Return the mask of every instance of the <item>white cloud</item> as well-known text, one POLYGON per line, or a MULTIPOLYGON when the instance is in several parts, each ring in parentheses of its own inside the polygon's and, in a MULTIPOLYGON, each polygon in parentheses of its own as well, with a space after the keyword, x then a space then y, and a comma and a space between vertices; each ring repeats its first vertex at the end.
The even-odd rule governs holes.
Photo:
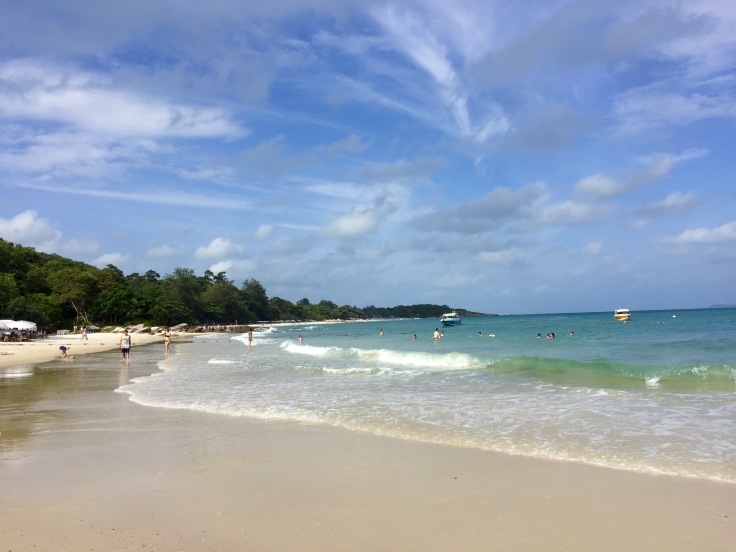
POLYGON ((610 197, 622 193, 623 186, 618 180, 608 175, 599 173, 594 175, 588 176, 580 180, 576 185, 576 191, 587 195, 601 197, 610 197))
POLYGON ((365 234, 374 230, 385 217, 397 210, 396 206, 384 197, 376 200, 372 206, 360 206, 353 208, 351 212, 332 221, 320 232, 327 237, 351 237, 365 234))
POLYGON ((588 202, 579 202, 570 200, 566 200, 558 203, 545 206, 538 215, 537 222, 543 225, 567 226, 594 222, 602 220, 610 217, 611 211, 609 207, 588 202))
POLYGON ((170 257, 176 254, 178 251, 177 249, 168 244, 162 244, 162 245, 148 249, 146 253, 147 257, 161 258, 170 257))
POLYGON ((273 235, 274 227, 272 224, 261 224, 257 229, 255 234, 257 239, 264 240, 269 238, 273 235))
POLYGON ((322 234, 328 237, 347 237, 365 234, 375 229, 378 224, 379 220, 376 212, 369 208, 360 207, 356 207, 352 212, 336 219, 331 222, 322 230, 322 234))
POLYGON ((195 255, 196 257, 201 259, 223 257, 232 254, 242 253, 245 249, 242 245, 232 242, 225 238, 219 237, 212 240, 209 245, 197 248, 195 255))
POLYGON ((646 226, 648 218, 660 216, 666 216, 675 213, 682 212, 697 206, 699 202, 695 191, 690 191, 686 193, 678 192, 671 192, 663 199, 659 201, 651 202, 636 211, 636 214, 644 218, 634 222, 641 226, 646 226))
POLYGON ((223 196, 192 194, 180 191, 174 193, 160 189, 144 189, 140 191, 92 189, 82 188, 76 188, 72 186, 59 186, 35 184, 18 184, 18 187, 72 195, 81 195, 87 197, 95 197, 118 200, 122 200, 142 203, 217 209, 240 210, 251 210, 251 204, 241 199, 223 196))
POLYGON ((27 210, 10 219, 0 219, 0 236, 7 241, 28 246, 34 246, 46 251, 49 245, 58 243, 62 237, 62 232, 57 229, 47 220, 39 217, 37 212, 32 210, 27 210))
POLYGON ((256 263, 249 260, 223 260, 225 261, 218 262, 210 266, 209 270, 215 274, 222 272, 227 273, 228 278, 233 279, 244 278, 253 272, 256 267, 256 263))
POLYGON ((674 162, 672 157, 667 156, 653 160, 643 168, 629 171, 617 178, 612 176, 600 173, 582 179, 575 185, 575 192, 589 198, 608 198, 622 195, 637 188, 657 181, 669 173, 674 162))
POLYGON ((666 237, 660 240, 661 243, 677 245, 702 244, 710 244, 730 242, 736 242, 736 220, 713 229, 703 228, 688 229, 677 236, 666 237))
POLYGON ((64 255, 71 256, 72 258, 76 258, 80 256, 88 256, 97 252, 101 248, 100 244, 96 241, 88 239, 79 239, 75 238, 66 241, 60 244, 60 251, 63 251, 64 255))
POLYGON ((70 66, 51 65, 35 59, 15 59, 0 65, 0 81, 4 86, 0 87, 0 115, 66 123, 78 128, 108 136, 192 137, 239 137, 247 133, 231 120, 231 115, 220 109, 165 102, 116 88, 104 75, 80 71, 70 66))
MULTIPOLYGON (((386 32, 398 51, 402 52, 413 64, 427 75, 435 85, 435 90, 430 89, 449 115, 453 128, 447 130, 461 137, 469 138, 478 143, 482 143, 492 137, 504 133, 511 127, 501 106, 487 98, 481 103, 486 107, 478 122, 473 121, 470 107, 472 100, 470 92, 463 82, 454 66, 455 57, 450 49, 451 44, 432 27, 431 20, 439 14, 414 11, 392 5, 385 5, 372 11, 373 15, 386 32)), ((455 23, 460 25, 459 32, 464 32, 464 27, 475 19, 468 13, 463 17, 455 17, 455 23)), ((448 22, 447 14, 462 11, 455 6, 439 16, 443 22, 448 22)), ((427 118, 436 122, 446 118, 439 114, 427 118)), ((482 34, 478 33, 473 40, 477 45, 482 34)))
POLYGON ((520 248, 510 248, 509 249, 497 251, 485 251, 477 254, 478 260, 487 263, 497 265, 503 265, 508 266, 526 262, 528 259, 528 254, 520 248))
POLYGON ((620 121, 618 125, 618 133, 623 136, 643 133, 661 128, 676 126, 687 126, 698 121, 717 118, 736 118, 736 97, 730 92, 705 94, 700 92, 665 92, 647 89, 637 89, 624 93, 615 101, 614 110, 620 121))
POLYGON ((527 219, 543 200, 547 191, 545 184, 538 182, 516 189, 501 186, 497 187, 478 199, 467 201, 457 206, 435 211, 416 217, 411 224, 419 229, 433 231, 449 231, 467 234, 472 234, 500 228, 511 223, 517 224, 527 219))
POLYGON ((128 261, 129 257, 128 255, 124 255, 116 252, 117 253, 110 253, 102 255, 92 261, 92 264, 96 266, 101 268, 106 266, 110 264, 117 266, 124 263, 128 261))

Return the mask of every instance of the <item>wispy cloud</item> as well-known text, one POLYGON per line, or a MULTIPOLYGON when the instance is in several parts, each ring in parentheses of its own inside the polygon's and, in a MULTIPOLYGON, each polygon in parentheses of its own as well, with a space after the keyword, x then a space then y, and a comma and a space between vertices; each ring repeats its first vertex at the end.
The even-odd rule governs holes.
POLYGON ((0 115, 17 118, 21 117, 69 124, 75 128, 110 136, 207 138, 220 137, 234 138, 244 136, 248 132, 232 120, 232 116, 221 109, 168 102, 113 88, 103 74, 84 72, 68 67, 62 72, 62 67, 33 59, 8 61, 0 66, 0 115))
POLYGON ((66 2, 57 10, 38 10, 35 2, 10 2, 0 25, 0 198, 0 237, 93 262, 113 261, 141 273, 151 268, 163 275, 180 265, 258 278, 272 294, 298 300, 304 296, 370 304, 436 300, 494 311, 527 312, 537 309, 595 309, 609 290, 624 290, 645 306, 663 306, 687 280, 691 307, 718 291, 699 277, 706 271, 734 281, 732 225, 734 164, 730 150, 736 117, 736 10, 727 0, 582 2, 564 0, 501 3, 472 0, 409 0, 354 2, 278 1, 237 6, 234 2, 189 3, 186 10, 155 2, 142 11, 109 2, 66 2), (672 253, 708 251, 704 262, 670 271, 672 253))
POLYGON ((350 213, 344 215, 332 221, 325 226, 321 232, 321 235, 332 238, 351 237, 363 235, 374 230, 387 216, 396 211, 396 206, 384 197, 377 200, 371 205, 365 206, 359 206, 352 209, 350 213))
POLYGON ((546 195, 546 186, 541 183, 534 183, 518 189, 511 189, 507 187, 497 187, 476 200, 464 202, 458 206, 434 211, 418 216, 411 221, 411 225, 422 230, 440 232, 456 232, 464 234, 472 234, 500 228, 508 224, 517 222, 521 219, 526 219, 533 210, 546 195))
POLYGON ((249 202, 235 198, 206 196, 181 192, 173 193, 169 191, 164 192, 152 191, 130 191, 91 189, 80 189, 63 186, 53 186, 25 183, 27 184, 18 184, 18 187, 62 194, 77 195, 152 204, 158 204, 188 207, 200 207, 214 209, 237 210, 251 210, 252 206, 249 202))
POLYGON ((711 244, 736 242, 736 221, 714 228, 699 228, 689 229, 676 236, 671 236, 660 239, 660 243, 676 245, 711 244))
POLYGON ((672 159, 665 157, 652 162, 645 167, 627 172, 617 177, 601 173, 586 177, 579 181, 575 187, 575 191, 582 196, 593 198, 608 198, 622 195, 642 186, 653 183, 669 173, 673 165, 672 159))

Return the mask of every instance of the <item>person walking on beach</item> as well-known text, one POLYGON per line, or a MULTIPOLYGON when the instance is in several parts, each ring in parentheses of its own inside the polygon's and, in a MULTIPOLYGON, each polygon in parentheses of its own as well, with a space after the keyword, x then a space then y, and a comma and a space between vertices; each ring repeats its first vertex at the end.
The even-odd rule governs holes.
POLYGON ((163 334, 164 338, 165 350, 165 356, 168 358, 170 354, 171 333, 169 329, 167 328, 166 327, 163 334))
POLYGON ((130 350, 132 343, 131 337, 126 329, 121 336, 120 341, 120 346, 126 365, 129 361, 129 356, 130 350))
POLYGON ((82 328, 82 340, 84 341, 88 341, 88 331, 85 325, 82 328))

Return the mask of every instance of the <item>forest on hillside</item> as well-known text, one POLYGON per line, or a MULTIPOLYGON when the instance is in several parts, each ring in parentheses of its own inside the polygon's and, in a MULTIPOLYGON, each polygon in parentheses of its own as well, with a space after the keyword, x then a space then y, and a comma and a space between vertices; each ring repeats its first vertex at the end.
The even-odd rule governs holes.
MULTIPOLYGON (((451 309, 446 305, 419 305, 388 307, 369 306, 362 309, 348 305, 340 306, 326 298, 313 305, 306 297, 294 303, 279 297, 268 297, 265 287, 255 278, 246 278, 239 287, 222 272, 215 274, 207 270, 200 276, 190 269, 178 268, 163 277, 153 270, 126 275, 112 264, 102 269, 57 255, 44 253, 0 239, 0 319, 30 320, 40 325, 60 329, 80 325, 118 325, 144 323, 148 325, 165 326, 186 323, 191 325, 208 324, 245 324, 259 321, 397 318, 426 318, 437 317, 451 309)), ((462 309, 456 309, 462 314, 472 314, 462 309)))

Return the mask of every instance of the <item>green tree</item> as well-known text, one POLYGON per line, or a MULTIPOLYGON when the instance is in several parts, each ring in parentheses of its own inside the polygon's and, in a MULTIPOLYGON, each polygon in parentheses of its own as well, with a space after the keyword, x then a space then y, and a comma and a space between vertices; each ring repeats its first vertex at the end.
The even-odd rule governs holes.
POLYGON ((10 318, 8 311, 8 307, 11 301, 19 296, 19 289, 13 274, 7 273, 0 273, 0 318, 10 318))
POLYGON ((213 279, 213 283, 203 292, 201 300, 207 317, 207 321, 223 324, 232 323, 236 321, 250 321, 255 315, 248 310, 244 303, 240 292, 234 284, 222 276, 225 273, 221 273, 213 279))
POLYGON ((108 323, 117 324, 131 319, 136 313, 132 294, 124 274, 116 267, 110 264, 96 273, 99 292, 90 310, 95 319, 108 323))
POLYGON ((148 322, 154 325, 159 325, 166 324, 166 321, 156 318, 152 313, 153 308, 163 300, 164 290, 164 286, 160 279, 159 274, 154 271, 150 270, 143 275, 137 273, 133 273, 126 277, 127 285, 129 291, 131 295, 130 316, 135 320, 148 322))
POLYGON ((88 307, 92 302, 98 292, 99 283, 94 273, 92 272, 93 268, 79 263, 59 262, 53 261, 49 266, 48 280, 54 297, 61 306, 71 306, 76 315, 76 324, 83 323, 89 325, 90 321, 87 312, 88 307))
POLYGON ((303 320, 303 310, 301 306, 295 305, 289 301, 278 297, 269 298, 269 309, 275 320, 303 320))
POLYGON ((257 279, 249 278, 244 281, 241 289, 241 293, 246 307, 256 318, 252 320, 247 320, 250 322, 264 320, 272 320, 272 316, 270 311, 269 302, 265 289, 257 279))
POLYGON ((150 312, 151 319, 158 325, 163 325, 170 326, 181 323, 184 321, 188 323, 196 323, 196 320, 191 320, 191 310, 185 305, 178 301, 165 298, 162 298, 160 302, 156 303, 152 308, 150 312))
POLYGON ((29 320, 44 325, 56 323, 62 321, 62 311, 59 306, 50 295, 39 293, 35 293, 17 297, 10 301, 6 313, 9 318, 19 320, 29 320))
POLYGON ((164 293, 167 304, 176 305, 176 310, 182 317, 178 322, 196 323, 201 320, 204 310, 201 305, 200 296, 206 288, 206 278, 200 278, 196 276, 193 270, 179 267, 171 274, 164 277, 164 293))

